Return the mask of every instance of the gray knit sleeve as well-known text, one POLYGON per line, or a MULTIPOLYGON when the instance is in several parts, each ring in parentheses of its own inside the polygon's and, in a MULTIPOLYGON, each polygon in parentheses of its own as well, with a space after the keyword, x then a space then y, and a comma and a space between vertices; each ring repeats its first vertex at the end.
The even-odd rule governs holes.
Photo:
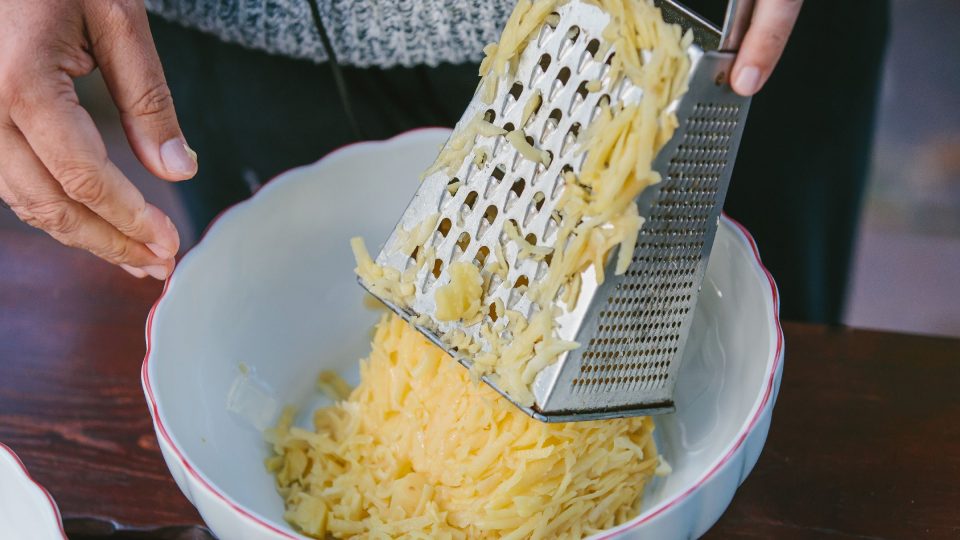
MULTIPOLYGON (((513 4, 513 0, 318 0, 321 14, 339 61, 344 64, 356 66, 436 65, 443 62, 460 63, 480 60, 484 44, 496 40, 513 4)), ((327 60, 313 24, 307 0, 146 0, 147 10, 164 18, 217 36, 225 41, 286 56, 321 61, 327 60)))

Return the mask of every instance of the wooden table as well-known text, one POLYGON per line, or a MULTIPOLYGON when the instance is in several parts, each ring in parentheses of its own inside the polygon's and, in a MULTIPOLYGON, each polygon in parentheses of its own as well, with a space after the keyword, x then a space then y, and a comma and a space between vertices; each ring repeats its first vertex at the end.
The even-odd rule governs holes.
MULTIPOLYGON (((883 538, 960 538, 960 340, 786 323, 787 363, 769 440, 756 468, 707 538, 850 539, 883 538)), ((79 252, 62 249, 40 234, 0 230, 0 439, 17 452, 36 479, 48 488, 59 504, 71 539, 209 539, 195 511, 178 490, 163 464, 140 387, 139 370, 144 352, 143 325, 148 309, 162 288, 158 282, 138 281, 79 252)))

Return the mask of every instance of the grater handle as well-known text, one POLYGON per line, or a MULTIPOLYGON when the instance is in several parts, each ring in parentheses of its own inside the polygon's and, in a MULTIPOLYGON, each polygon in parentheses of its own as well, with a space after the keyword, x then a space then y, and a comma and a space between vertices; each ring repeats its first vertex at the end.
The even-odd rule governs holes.
POLYGON ((755 0, 729 0, 723 28, 719 50, 724 51, 737 51, 750 24, 754 9, 755 0))

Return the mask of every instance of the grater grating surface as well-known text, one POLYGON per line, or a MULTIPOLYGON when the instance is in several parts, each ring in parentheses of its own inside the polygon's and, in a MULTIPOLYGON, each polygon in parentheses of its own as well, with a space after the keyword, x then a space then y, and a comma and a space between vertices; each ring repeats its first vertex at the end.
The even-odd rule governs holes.
MULTIPOLYGON (((584 272, 580 300, 573 310, 561 312, 556 322, 559 336, 582 344, 540 372, 532 386, 536 406, 520 408, 544 421, 567 421, 639 415, 672 410, 673 389, 750 100, 733 94, 725 79, 734 54, 714 50, 724 38, 719 31, 672 2, 661 1, 666 19, 694 32, 694 41, 687 50, 692 65, 688 91, 675 105, 680 126, 653 164, 663 179, 643 192, 637 202, 645 219, 631 264, 624 276, 613 276, 612 267, 599 287, 592 267, 584 272)), ((631 103, 639 100, 641 91, 625 77, 613 82, 606 76, 614 49, 595 59, 609 16, 594 5, 572 0, 556 9, 560 20, 554 28, 545 23, 520 56, 514 76, 500 78, 493 101, 486 105, 477 93, 458 124, 458 130, 478 114, 509 131, 522 128, 530 144, 551 154, 548 166, 525 159, 504 136, 477 136, 473 147, 486 149, 489 158, 478 166, 471 152, 453 172, 443 170, 427 175, 397 226, 408 231, 439 212, 438 226, 423 245, 435 250, 435 260, 424 265, 416 275, 417 292, 409 308, 386 303, 407 319, 435 312, 434 292, 450 279, 444 271, 452 262, 465 261, 480 265, 501 247, 510 267, 505 280, 493 275, 485 302, 502 301, 506 308, 530 316, 534 307, 523 293, 524 286, 544 277, 548 261, 519 257, 519 246, 507 240, 504 228, 509 220, 535 245, 552 245, 559 227, 553 212, 564 186, 562 171, 580 169, 586 154, 578 152, 576 136, 598 116, 600 101, 631 103), (524 108, 539 93, 541 104, 522 127, 524 108), (600 81, 600 88, 591 90, 590 81, 600 81)), ((415 264, 412 254, 397 251, 403 238, 395 229, 377 258, 377 264, 403 271, 415 264)), ((459 330, 478 338, 481 325, 467 326, 455 322, 437 324, 439 335, 459 330)), ((430 328, 416 326, 436 343, 449 349, 430 328)), ((470 358, 457 357, 469 367, 470 358)), ((484 379, 500 392, 495 381, 484 379)))

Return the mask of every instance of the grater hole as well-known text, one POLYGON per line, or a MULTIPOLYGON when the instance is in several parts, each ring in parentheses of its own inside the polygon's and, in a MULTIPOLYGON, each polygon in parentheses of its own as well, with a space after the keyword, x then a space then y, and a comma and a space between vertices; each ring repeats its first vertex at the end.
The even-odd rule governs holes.
POLYGON ((465 206, 472 210, 473 210, 475 205, 478 198, 478 193, 475 191, 471 191, 467 196, 464 201, 465 206))
POLYGON ((551 63, 551 58, 548 53, 544 53, 540 58, 538 62, 539 67, 545 72, 549 67, 551 63))
POLYGON ((438 231, 442 237, 446 237, 451 229, 452 223, 449 218, 444 218, 439 224, 438 231))
POLYGON ((564 137, 561 145, 560 152, 561 155, 565 155, 573 149, 577 141, 580 130, 580 123, 573 123, 567 133, 564 137))
POLYGON ((551 212, 547 226, 548 228, 547 230, 551 233, 555 231, 559 228, 562 221, 562 217, 558 209, 551 212))
POLYGON ((588 51, 582 51, 581 57, 577 66, 577 73, 582 73, 587 67, 591 62, 595 60, 595 54, 592 54, 588 51))
POLYGON ((563 116, 560 110, 555 108, 549 114, 548 118, 554 122, 554 124, 559 124, 563 116))
POLYGON ((518 289, 522 287, 529 287, 529 279, 524 275, 520 275, 517 279, 514 284, 514 289, 518 289))
POLYGON ((528 125, 533 122, 533 121, 539 112, 543 105, 543 99, 536 100, 536 104, 531 111, 528 119, 526 125, 528 125))
POLYGON ((563 67, 557 74, 557 81, 563 85, 567 84, 570 78, 571 74, 571 70, 567 67, 563 67))
MULTIPOLYGON (((494 169, 491 174, 498 182, 503 180, 506 172, 502 164, 501 165, 497 165, 494 169)), ((506 125, 511 125, 510 123, 506 125)))
POLYGON ((488 224, 492 224, 495 220, 498 214, 498 209, 495 205, 491 205, 487 207, 484 213, 484 219, 488 224))
POLYGON ((511 87, 509 91, 509 95, 511 95, 515 100, 519 100, 519 99, 522 94, 524 88, 522 84, 516 81, 511 87))
POLYGON ((600 41, 596 39, 591 39, 586 46, 586 50, 592 55, 590 56, 595 56, 599 50, 600 46, 600 41))
POLYGON ((456 195, 463 183, 461 182, 459 178, 454 177, 449 180, 446 188, 451 197, 456 195))
POLYGON ((486 122, 490 122, 490 123, 494 122, 496 118, 496 114, 494 110, 490 109, 487 109, 484 114, 483 118, 486 122))
POLYGON ((443 263, 440 259, 435 259, 431 272, 434 277, 438 279, 441 275, 443 263))
POLYGON ((535 204, 532 204, 527 207, 527 210, 524 216, 523 223, 523 227, 528 227, 534 218, 537 216, 538 210, 535 206, 535 204))
POLYGON ((525 183, 523 179, 520 179, 515 182, 507 193, 507 197, 502 209, 506 213, 512 212, 514 206, 516 205, 520 198, 520 194, 522 194, 525 183))
POLYGON ((581 100, 585 99, 589 93, 587 86, 589 82, 585 80, 580 83, 577 88, 576 93, 581 100))
POLYGON ((542 208, 545 200, 545 196, 543 192, 536 192, 533 197, 534 207, 539 212, 542 208))
POLYGON ((493 322, 496 322, 498 318, 496 304, 494 303, 490 303, 488 308, 488 312, 490 317, 493 322))
POLYGON ((532 233, 528 233, 525 237, 525 239, 530 245, 535 246, 537 245, 537 239, 536 235, 532 233))
POLYGON ((496 190, 499 186, 499 181, 491 175, 486 182, 486 186, 484 190, 484 198, 487 199, 491 198, 496 190))
POLYGON ((470 234, 466 232, 462 232, 455 245, 460 249, 461 252, 465 252, 471 241, 470 234))
POLYGON ((566 39, 570 41, 575 41, 579 36, 581 32, 580 28, 576 25, 572 25, 568 30, 565 36, 566 39))
POLYGON ((511 190, 518 198, 522 195, 525 188, 525 182, 522 178, 513 183, 511 190))
MULTIPOLYGON (((557 176, 552 192, 550 196, 552 200, 557 199, 562 193, 566 183, 566 175, 562 173, 557 176)), ((557 216, 557 223, 559 226, 559 216, 557 216)))
POLYGON ((475 265, 482 268, 485 264, 491 250, 486 246, 481 246, 477 251, 474 257, 474 261, 475 265))

